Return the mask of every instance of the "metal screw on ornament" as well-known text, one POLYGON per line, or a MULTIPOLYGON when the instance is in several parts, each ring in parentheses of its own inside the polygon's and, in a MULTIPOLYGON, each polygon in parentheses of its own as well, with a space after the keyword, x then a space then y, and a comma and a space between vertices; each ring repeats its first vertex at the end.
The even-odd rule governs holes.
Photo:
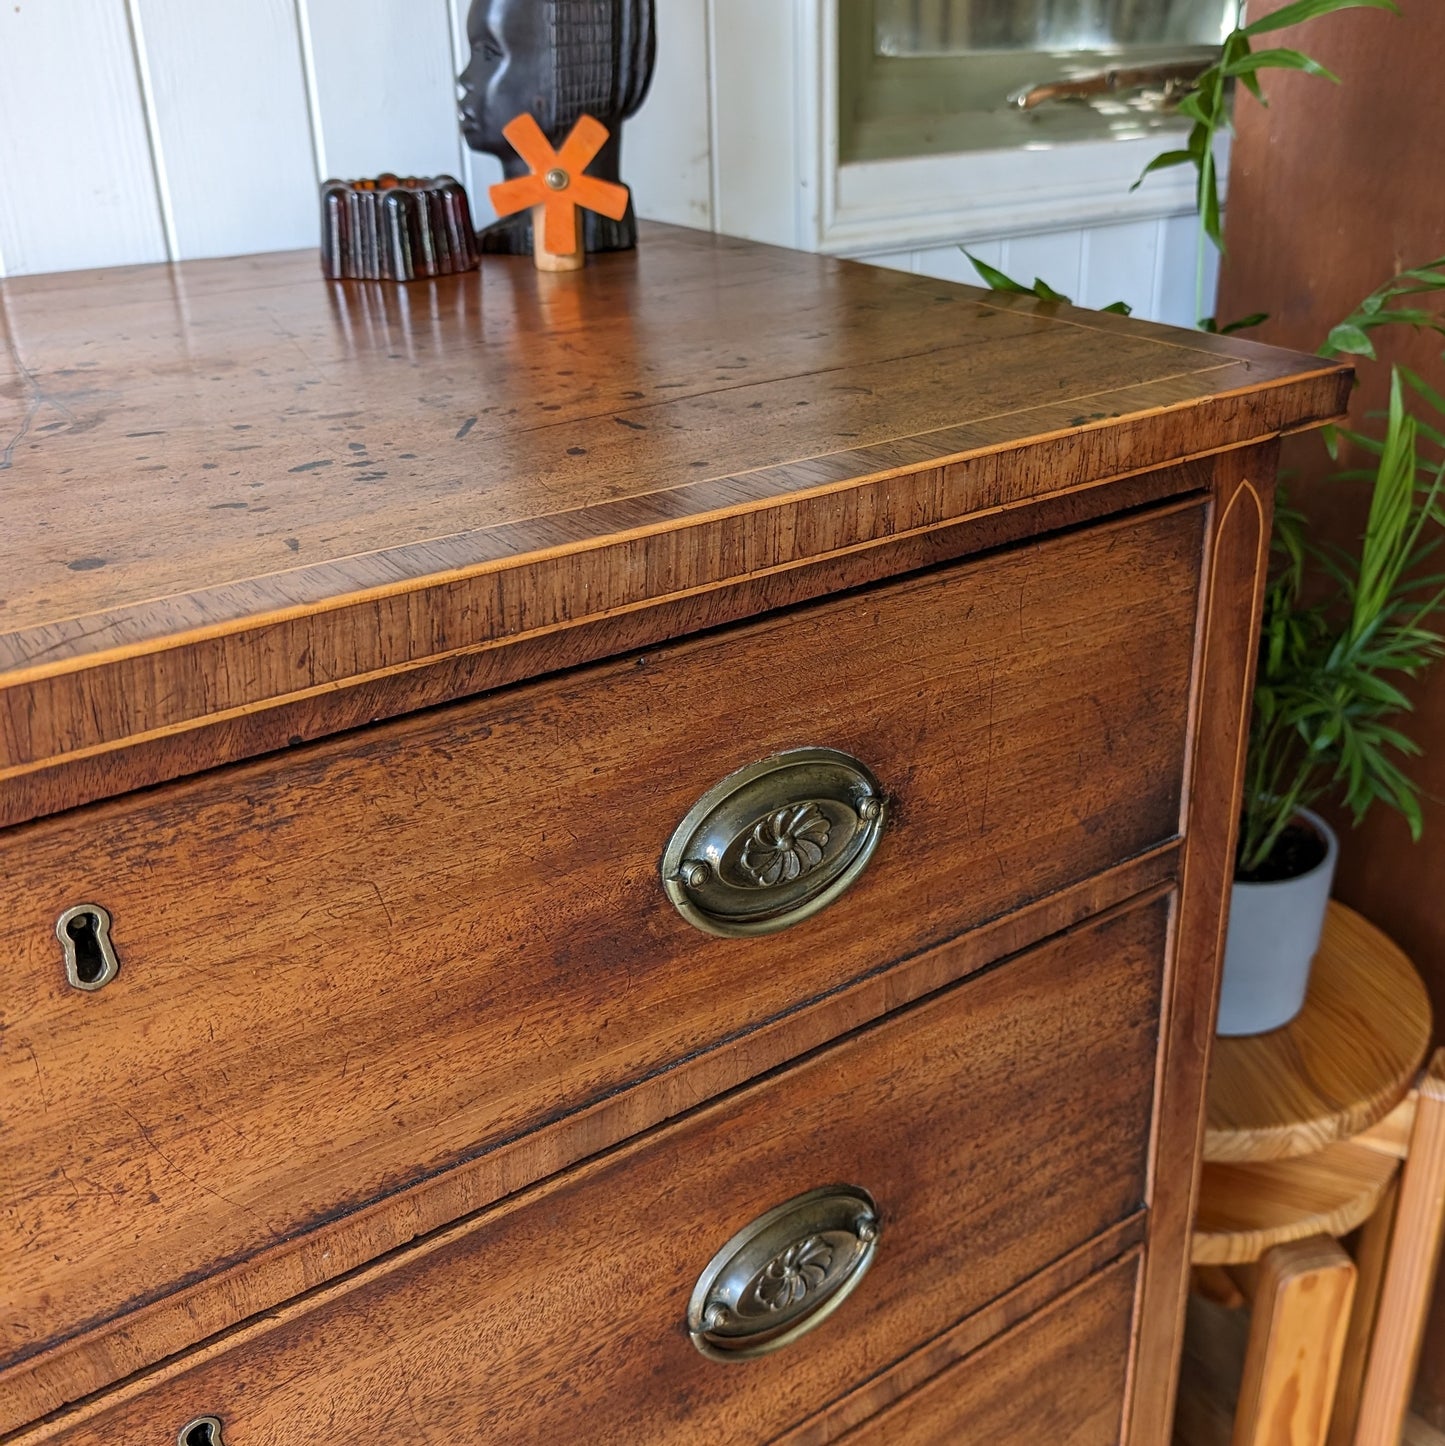
POLYGON ((581 242, 579 208, 591 210, 617 221, 625 214, 629 197, 627 186, 584 174, 609 137, 608 128, 591 116, 582 115, 560 147, 554 150, 532 113, 524 112, 503 127, 504 136, 531 169, 531 174, 499 182, 490 188, 491 202, 500 217, 531 207, 533 214, 534 261, 538 269, 556 271, 580 269, 585 263, 585 252, 581 242))

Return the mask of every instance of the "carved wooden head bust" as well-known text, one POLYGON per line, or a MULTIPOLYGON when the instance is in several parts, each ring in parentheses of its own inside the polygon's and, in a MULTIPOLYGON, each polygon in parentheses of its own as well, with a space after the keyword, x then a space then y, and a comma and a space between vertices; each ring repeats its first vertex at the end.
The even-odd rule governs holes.
MULTIPOLYGON (((553 146, 561 142, 582 114, 590 114, 607 126, 613 134, 588 171, 611 181, 619 180, 621 122, 641 106, 653 73, 655 54, 655 0, 473 0, 468 16, 469 62, 461 76, 460 125, 471 149, 498 156, 509 179, 528 169, 502 135, 502 128, 518 114, 530 110, 553 146)), ((619 222, 589 212, 584 215, 583 240, 587 251, 626 249, 636 245, 636 221, 631 205, 619 222)), ((483 251, 525 254, 532 251, 530 214, 525 212, 491 224, 478 235, 483 251)))

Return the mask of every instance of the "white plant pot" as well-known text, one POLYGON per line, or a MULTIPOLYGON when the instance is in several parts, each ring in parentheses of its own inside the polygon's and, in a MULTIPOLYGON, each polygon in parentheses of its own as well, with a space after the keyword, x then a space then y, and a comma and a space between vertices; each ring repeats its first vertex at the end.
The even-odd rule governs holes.
POLYGON ((1318 949, 1338 854, 1338 838, 1323 820, 1305 809, 1299 815, 1320 831, 1326 842, 1326 857, 1311 871, 1291 879, 1265 883, 1235 882, 1232 889, 1217 1032, 1226 1036, 1258 1034, 1277 1028, 1296 1016, 1304 1004, 1313 959, 1318 949))

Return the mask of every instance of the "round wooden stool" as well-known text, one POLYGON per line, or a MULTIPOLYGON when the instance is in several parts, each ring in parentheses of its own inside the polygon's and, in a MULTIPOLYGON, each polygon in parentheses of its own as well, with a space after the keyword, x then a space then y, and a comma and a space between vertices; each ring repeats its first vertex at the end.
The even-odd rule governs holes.
MULTIPOLYGON (((1428 995, 1408 959, 1385 935, 1344 906, 1332 902, 1304 1009, 1294 1021, 1265 1035, 1216 1039, 1211 1067, 1203 1170, 1192 1251, 1198 1287, 1217 1302, 1253 1301, 1230 1440, 1234 1446, 1357 1446, 1399 1439, 1380 1418, 1382 1393, 1396 1395, 1401 1419, 1406 1405, 1398 1359, 1389 1381, 1380 1386, 1382 1347, 1413 1356, 1422 1319, 1414 1325, 1414 1340, 1385 1342, 1393 1318, 1380 1309, 1390 1276, 1408 1264, 1416 1280, 1424 1273, 1418 1252, 1428 1247, 1430 1268, 1439 1231, 1438 1199, 1445 1189, 1445 1067, 1439 1062, 1419 1087, 1415 1085, 1432 1033, 1428 995), (1438 1089, 1441 1099, 1438 1180, 1421 1179, 1426 1216, 1413 1199, 1405 1218, 1399 1182, 1401 1160, 1422 1152, 1421 1129, 1435 1118, 1418 1104, 1438 1089), (1363 1225, 1356 1261, 1340 1247, 1339 1238, 1363 1225)), ((1434 1170, 1425 1147, 1418 1167, 1434 1170)), ((1427 1280, 1418 1289, 1422 1318, 1427 1280)))

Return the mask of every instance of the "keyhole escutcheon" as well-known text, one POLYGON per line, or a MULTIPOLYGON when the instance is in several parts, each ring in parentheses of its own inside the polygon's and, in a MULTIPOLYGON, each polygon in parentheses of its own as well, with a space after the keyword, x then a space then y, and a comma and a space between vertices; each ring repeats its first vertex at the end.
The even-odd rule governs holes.
POLYGON ((99 990, 117 976, 119 964, 110 936, 111 916, 102 906, 87 903, 74 906, 63 911, 57 920, 55 931, 63 950, 67 980, 73 987, 87 991, 99 990))
POLYGON ((201 1416, 184 1425, 178 1435, 177 1446, 224 1446, 221 1420, 214 1416, 201 1416))

